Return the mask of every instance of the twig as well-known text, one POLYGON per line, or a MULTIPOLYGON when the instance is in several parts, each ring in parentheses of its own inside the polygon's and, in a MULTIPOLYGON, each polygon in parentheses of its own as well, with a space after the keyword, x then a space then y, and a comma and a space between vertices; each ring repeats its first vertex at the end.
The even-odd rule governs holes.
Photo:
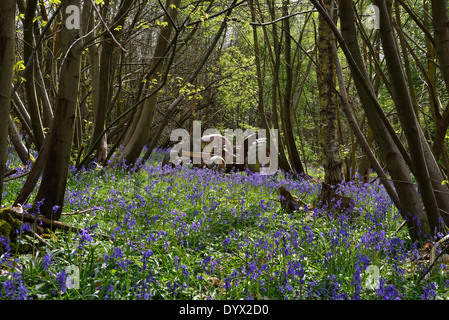
MULTIPOLYGON (((40 215, 33 216, 30 214, 24 212, 20 213, 14 210, 10 210, 10 213, 14 215, 17 218, 22 221, 31 222, 40 221, 47 227, 60 229, 68 232, 69 231, 74 231, 78 233, 82 230, 79 228, 63 222, 52 220, 40 215)), ((110 239, 111 237, 109 235, 98 233, 95 234, 105 239, 110 239)))
POLYGON ((4 177, 5 178, 10 176, 16 173, 17 173, 18 170, 17 169, 13 169, 7 172, 5 172, 4 177))
MULTIPOLYGON (((33 60, 35 55, 36 55, 38 47, 43 40, 46 33, 49 29, 52 23, 57 16, 62 7, 61 3, 56 9, 53 15, 48 21, 41 34, 29 58, 22 73, 22 77, 23 76, 28 72, 33 60)), ((14 96, 15 93, 23 82, 19 81, 13 88, 11 96, 14 96)))
POLYGON ((240 259, 247 265, 249 264, 248 261, 243 258, 238 254, 236 252, 230 251, 229 252, 240 259))
POLYGON ((104 26, 108 33, 110 34, 111 38, 118 46, 122 51, 127 52, 122 46, 116 39, 113 34, 110 30, 100 13, 93 0, 90 0, 91 4, 95 11, 101 22, 104 26))
POLYGON ((396 234, 397 233, 403 228, 406 223, 405 219, 399 227, 398 227, 394 233, 396 234))
POLYGON ((42 244, 46 246, 48 246, 48 243, 33 230, 31 229, 30 231, 37 240, 42 244))
POLYGON ((95 208, 87 208, 89 209, 84 209, 79 211, 68 213, 61 213, 61 215, 74 215, 81 214, 95 210, 95 208))
POLYGON ((5 179, 4 178, 4 182, 10 181, 16 179, 23 177, 29 174, 31 172, 28 172, 24 173, 20 175, 12 177, 5 179))
POLYGON ((444 254, 449 247, 449 243, 445 245, 445 246, 438 255, 439 256, 435 257, 437 247, 441 245, 443 243, 449 240, 449 234, 448 234, 434 244, 431 250, 430 259, 430 265, 425 272, 421 275, 416 284, 416 287, 420 282, 431 270, 435 264, 438 259, 444 254))

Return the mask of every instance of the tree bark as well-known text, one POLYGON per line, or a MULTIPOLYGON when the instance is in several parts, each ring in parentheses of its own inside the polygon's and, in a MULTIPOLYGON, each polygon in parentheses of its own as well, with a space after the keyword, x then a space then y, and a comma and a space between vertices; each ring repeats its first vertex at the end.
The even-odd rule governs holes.
MULTIPOLYGON (((447 2, 440 0, 432 0, 432 11, 435 45, 438 57, 442 77, 444 81, 447 93, 449 91, 449 19, 447 11, 447 2)), ((441 116, 437 117, 435 125, 436 127, 436 132, 434 142, 432 147, 435 157, 439 158, 443 150, 444 139, 449 125, 449 106, 446 106, 446 108, 441 116)), ((433 63, 429 68, 429 74, 433 69, 433 63)))
MULTIPOLYGON (((324 181, 331 186, 336 186, 343 180, 342 173, 342 164, 337 136, 336 112, 336 98, 334 89, 336 85, 335 78, 335 64, 332 33, 325 19, 320 14, 318 29, 318 63, 317 78, 319 95, 320 117, 320 141, 322 152, 323 165, 325 174, 324 181)), ((324 0, 322 2, 332 17, 333 0, 324 0)), ((320 196, 321 200, 325 203, 331 195, 326 193, 326 188, 320 196)))
POLYGON ((21 161, 24 165, 27 165, 27 163, 30 158, 28 151, 21 139, 20 134, 12 119, 11 115, 9 115, 9 128, 8 128, 10 140, 14 147, 21 161))
POLYGON ((28 64, 28 62, 31 58, 31 62, 29 66, 25 71, 24 77, 26 81, 24 85, 27 99, 27 105, 31 119, 31 124, 34 138, 34 142, 38 151, 41 147, 45 136, 44 134, 42 120, 37 101, 35 82, 35 66, 34 68, 35 55, 32 54, 34 49, 34 23, 35 13, 37 6, 37 0, 28 0, 27 3, 23 28, 24 30, 24 43, 23 47, 25 63, 28 64))
MULTIPOLYGON (((49 134, 49 148, 47 158, 44 165, 41 184, 36 196, 33 208, 33 212, 37 210, 37 203, 41 201, 40 212, 47 218, 54 220, 59 220, 63 207, 73 138, 75 113, 78 100, 78 93, 80 78, 82 43, 80 39, 80 31, 76 29, 67 29, 64 22, 61 33, 61 44, 65 58, 61 66, 61 72, 57 97, 55 114, 52 127, 49 134)), ((63 9, 69 5, 75 5, 80 7, 80 0, 62 0, 63 9)), ((67 17, 64 9, 63 11, 63 23, 67 17)))
POLYGON ((3 180, 6 166, 8 139, 9 115, 11 104, 11 87, 15 57, 14 53, 15 47, 15 18, 16 0, 4 0, 0 12, 0 97, 0 178, 0 207, 2 202, 3 180))
POLYGON ((349 100, 347 96, 344 81, 343 73, 335 44, 334 45, 334 56, 336 68, 336 73, 339 85, 339 89, 342 102, 342 109, 345 114, 349 124, 358 140, 360 145, 366 156, 367 160, 374 169, 378 176, 382 184, 385 188, 388 194, 397 208, 402 212, 402 206, 399 197, 397 193, 375 156, 371 148, 369 143, 362 133, 352 112, 350 107, 349 100))
MULTIPOLYGON (((285 33, 284 56, 285 61, 286 83, 285 87, 284 100, 281 106, 281 121, 283 129, 289 157, 291 161, 292 168, 297 175, 301 175, 304 174, 304 170, 297 147, 293 131, 293 126, 291 114, 292 104, 293 76, 291 53, 291 44, 290 23, 289 18, 283 19, 283 28, 285 33)), ((288 16, 288 7, 289 1, 287 0, 283 0, 282 11, 284 16, 288 16)))

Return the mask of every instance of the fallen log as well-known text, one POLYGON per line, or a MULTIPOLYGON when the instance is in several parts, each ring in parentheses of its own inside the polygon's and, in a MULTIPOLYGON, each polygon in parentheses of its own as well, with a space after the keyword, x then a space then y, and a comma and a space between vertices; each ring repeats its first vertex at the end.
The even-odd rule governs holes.
MULTIPOLYGON (((82 229, 79 228, 64 222, 52 220, 45 217, 41 215, 32 215, 23 211, 21 207, 16 206, 11 208, 10 213, 16 218, 21 221, 25 222, 32 223, 40 221, 43 225, 51 230, 58 229, 68 232, 72 231, 73 232, 79 233, 82 229)), ((109 239, 112 238, 108 235, 100 233, 93 233, 99 236, 104 239, 109 239)))

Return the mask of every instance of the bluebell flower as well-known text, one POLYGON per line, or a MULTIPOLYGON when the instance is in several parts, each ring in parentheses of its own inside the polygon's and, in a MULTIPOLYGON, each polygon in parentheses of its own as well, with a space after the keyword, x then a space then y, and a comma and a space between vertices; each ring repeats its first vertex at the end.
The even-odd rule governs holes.
POLYGON ((51 259, 50 253, 49 255, 48 253, 44 255, 43 260, 43 267, 46 271, 48 270, 48 266, 54 262, 51 259))
POLYGON ((225 238, 227 239, 223 240, 222 244, 224 245, 225 249, 226 252, 227 250, 227 245, 231 244, 230 243, 230 239, 229 238, 225 238))
POLYGON ((2 235, 0 235, 0 244, 4 244, 3 245, 7 253, 9 253, 11 251, 10 242, 9 238, 6 237, 2 235))
POLYGON ((20 228, 20 232, 24 232, 25 231, 30 232, 31 230, 31 226, 27 223, 23 223, 20 228))
POLYGON ((91 235, 90 234, 90 229, 88 228, 84 229, 81 229, 78 234, 79 238, 79 244, 77 248, 81 251, 84 247, 86 243, 86 242, 91 243, 92 241, 93 240, 91 235))
POLYGON ((401 296, 399 291, 396 289, 394 285, 386 285, 385 280, 386 279, 380 278, 379 281, 379 289, 375 290, 378 295, 378 296, 385 300, 401 300, 401 296))
POLYGON ((182 272, 187 280, 188 277, 189 275, 189 272, 186 266, 184 264, 181 266, 182 272))
POLYGON ((20 300, 27 300, 27 297, 28 289, 25 287, 21 278, 19 278, 18 281, 18 290, 17 299, 20 300))
POLYGON ((68 276, 65 270, 62 271, 57 273, 56 277, 56 281, 58 282, 60 289, 62 293, 65 293, 67 288, 66 285, 67 276, 68 276))
POLYGON ((421 297, 422 297, 423 300, 433 300, 435 299, 437 295, 435 290, 436 288, 436 283, 434 282, 432 282, 426 286, 424 290, 424 292, 421 297))
POLYGON ((6 297, 10 299, 14 299, 15 287, 14 280, 7 280, 2 283, 3 289, 5 292, 6 297))

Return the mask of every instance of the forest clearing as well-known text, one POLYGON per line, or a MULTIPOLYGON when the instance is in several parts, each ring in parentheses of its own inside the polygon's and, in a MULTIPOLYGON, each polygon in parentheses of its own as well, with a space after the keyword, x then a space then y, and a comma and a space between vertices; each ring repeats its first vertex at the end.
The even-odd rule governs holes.
MULTIPOLYGON (((442 0, 421 1, 399 0, 232 0, 228 2, 211 0, 1 0, 0 15, 0 300, 353 300, 449 300, 449 135, 449 4, 442 0)), ((212 314, 212 309, 187 305, 179 310, 180 314, 212 314)), ((262 304, 251 310, 269 314, 262 304)), ((226 313, 239 312, 227 304, 226 313)))

